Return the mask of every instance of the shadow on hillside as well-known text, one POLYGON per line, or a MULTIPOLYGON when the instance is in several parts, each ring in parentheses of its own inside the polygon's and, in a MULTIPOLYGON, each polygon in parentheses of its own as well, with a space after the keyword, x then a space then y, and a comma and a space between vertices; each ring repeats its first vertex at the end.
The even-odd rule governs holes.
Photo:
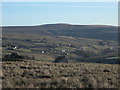
POLYGON ((2 61, 25 61, 23 59, 15 58, 2 58, 1 62, 2 61))
POLYGON ((2 59, 1 61, 24 61, 24 59, 29 59, 34 60, 34 57, 32 56, 27 56, 19 55, 16 53, 12 53, 9 55, 5 55, 2 59))
POLYGON ((77 62, 75 61, 80 62, 92 63, 96 63, 109 64, 120 64, 120 62, 119 58, 108 58, 110 59, 106 58, 77 58, 75 59, 67 58, 67 56, 63 55, 59 56, 52 62, 57 63, 61 63, 61 62, 65 63, 72 62, 77 62))
POLYGON ((120 64, 120 59, 97 59, 89 60, 91 59, 87 60, 89 59, 86 59, 82 60, 76 60, 80 62, 92 63, 96 63, 109 64, 120 64))

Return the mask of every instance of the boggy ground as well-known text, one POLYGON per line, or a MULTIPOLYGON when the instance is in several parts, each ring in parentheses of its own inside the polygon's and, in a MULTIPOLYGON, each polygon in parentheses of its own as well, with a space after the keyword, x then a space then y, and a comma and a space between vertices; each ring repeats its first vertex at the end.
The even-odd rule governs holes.
POLYGON ((118 88, 120 87, 119 82, 120 84, 120 79, 119 75, 120 71, 117 69, 119 69, 119 65, 115 64, 109 65, 111 64, 106 64, 88 63, 78 63, 74 62, 64 63, 53 63, 49 62, 31 61, 16 61, 12 62, 8 61, 10 62, 2 62, 2 68, 3 72, 1 76, 1 77, 3 80, 2 84, 3 88, 118 88))

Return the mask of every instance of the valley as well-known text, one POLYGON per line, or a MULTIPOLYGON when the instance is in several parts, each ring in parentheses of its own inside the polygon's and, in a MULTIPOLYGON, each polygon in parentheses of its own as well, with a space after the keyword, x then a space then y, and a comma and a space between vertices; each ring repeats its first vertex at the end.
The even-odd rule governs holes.
POLYGON ((2 60, 1 65, 2 63, 3 74, 2 72, 1 77, 3 80, 3 87, 16 88, 26 88, 24 87, 31 88, 118 88, 119 86, 119 71, 120 57, 118 56, 118 52, 120 49, 118 40, 118 36, 117 27, 113 26, 95 25, 80 25, 60 24, 47 24, 49 25, 33 26, 19 26, 3 27, 2 30, 2 47, 0 48, 2 51, 2 60))

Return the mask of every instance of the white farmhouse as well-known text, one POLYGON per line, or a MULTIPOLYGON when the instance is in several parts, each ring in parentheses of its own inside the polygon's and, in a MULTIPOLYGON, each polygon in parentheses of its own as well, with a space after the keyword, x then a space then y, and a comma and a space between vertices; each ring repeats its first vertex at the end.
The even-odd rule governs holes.
POLYGON ((62 52, 65 52, 65 50, 62 50, 62 52))
POLYGON ((43 53, 45 53, 45 51, 40 52, 43 53))

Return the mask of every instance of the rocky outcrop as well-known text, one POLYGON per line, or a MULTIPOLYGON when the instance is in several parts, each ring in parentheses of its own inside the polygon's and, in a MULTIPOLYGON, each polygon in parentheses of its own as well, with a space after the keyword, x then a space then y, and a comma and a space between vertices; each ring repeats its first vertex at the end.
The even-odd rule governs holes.
POLYGON ((3 58, 23 58, 23 56, 21 56, 16 53, 11 53, 11 55, 7 55, 3 58))
POLYGON ((6 61, 15 61, 25 58, 23 56, 19 55, 16 53, 12 53, 9 55, 5 55, 3 59, 1 60, 6 61))
POLYGON ((58 63, 63 62, 67 63, 68 62, 68 58, 64 55, 60 55, 62 56, 58 56, 53 62, 58 63))

